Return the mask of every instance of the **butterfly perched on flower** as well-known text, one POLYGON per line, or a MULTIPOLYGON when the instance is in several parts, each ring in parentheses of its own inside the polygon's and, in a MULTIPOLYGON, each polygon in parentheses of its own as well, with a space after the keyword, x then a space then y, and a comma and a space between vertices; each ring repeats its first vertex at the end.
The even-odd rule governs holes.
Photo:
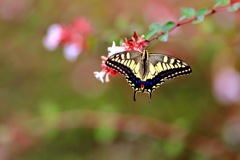
POLYGON ((190 74, 192 71, 191 67, 185 62, 179 59, 169 55, 157 53, 149 53, 146 49, 141 52, 135 51, 126 51, 114 54, 109 57, 105 62, 106 66, 124 75, 127 81, 134 90, 134 101, 136 101, 136 93, 138 92, 149 93, 149 99, 151 99, 152 91, 164 83, 166 79, 171 79, 180 76, 190 74))

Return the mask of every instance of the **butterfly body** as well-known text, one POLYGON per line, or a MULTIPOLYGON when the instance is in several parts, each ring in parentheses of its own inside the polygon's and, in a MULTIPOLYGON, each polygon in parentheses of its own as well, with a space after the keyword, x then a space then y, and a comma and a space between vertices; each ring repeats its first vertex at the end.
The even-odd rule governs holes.
POLYGON ((190 74, 192 71, 189 65, 185 62, 177 58, 168 55, 156 53, 149 53, 146 49, 141 52, 133 51, 128 51, 117 53, 111 56, 107 59, 106 64, 108 67, 113 69, 119 72, 125 76, 127 81, 134 90, 134 102, 136 99, 136 92, 144 92, 148 93, 151 99, 152 91, 158 87, 165 82, 165 79, 170 79, 179 76, 183 75, 190 74))

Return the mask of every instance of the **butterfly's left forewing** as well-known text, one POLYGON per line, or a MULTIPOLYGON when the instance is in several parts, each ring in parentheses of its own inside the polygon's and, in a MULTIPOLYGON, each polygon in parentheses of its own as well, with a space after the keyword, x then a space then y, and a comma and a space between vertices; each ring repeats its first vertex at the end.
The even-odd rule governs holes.
POLYGON ((107 67, 111 68, 117 71, 125 76, 127 80, 130 84, 132 86, 133 81, 137 79, 140 79, 140 76, 139 71, 141 66, 140 63, 141 59, 141 55, 142 53, 134 51, 127 51, 123 52, 117 53, 109 57, 106 62, 107 67))

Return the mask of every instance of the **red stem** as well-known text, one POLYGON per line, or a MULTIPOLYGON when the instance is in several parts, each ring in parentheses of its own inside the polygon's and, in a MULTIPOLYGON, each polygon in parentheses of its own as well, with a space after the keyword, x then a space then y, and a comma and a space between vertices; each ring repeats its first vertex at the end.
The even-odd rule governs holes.
MULTIPOLYGON (((168 30, 168 32, 170 32, 179 27, 180 26, 193 22, 195 20, 197 20, 197 16, 193 16, 195 17, 188 19, 175 23, 175 26, 168 30)), ((233 5, 231 4, 229 4, 225 6, 218 7, 209 11, 209 12, 204 15, 204 17, 206 17, 213 14, 223 11, 224 11, 229 7, 233 5)), ((149 38, 149 43, 153 41, 154 40, 156 40, 161 36, 165 34, 165 32, 161 31, 161 32, 150 39, 149 38)))

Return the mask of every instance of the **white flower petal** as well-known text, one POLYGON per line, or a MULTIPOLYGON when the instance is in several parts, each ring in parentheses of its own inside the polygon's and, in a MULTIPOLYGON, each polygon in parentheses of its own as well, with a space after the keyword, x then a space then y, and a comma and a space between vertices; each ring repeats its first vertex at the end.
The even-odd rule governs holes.
POLYGON ((67 60, 71 61, 75 61, 80 53, 82 52, 82 48, 78 47, 80 46, 76 44, 68 44, 64 46, 64 55, 67 60))
POLYGON ((43 42, 44 47, 49 50, 53 50, 56 49, 60 42, 62 32, 62 28, 61 25, 56 24, 52 24, 54 25, 51 25, 48 29, 47 35, 44 37, 43 42))
POLYGON ((95 77, 103 83, 104 83, 104 77, 106 74, 106 72, 104 71, 100 71, 102 72, 94 72, 95 77))
POLYGON ((125 47, 120 46, 116 46, 115 42, 113 41, 112 47, 108 47, 108 53, 109 51, 108 57, 110 57, 110 56, 115 54, 121 52, 125 51, 125 47))
POLYGON ((108 82, 110 81, 109 77, 109 73, 107 73, 105 77, 105 81, 108 82))

